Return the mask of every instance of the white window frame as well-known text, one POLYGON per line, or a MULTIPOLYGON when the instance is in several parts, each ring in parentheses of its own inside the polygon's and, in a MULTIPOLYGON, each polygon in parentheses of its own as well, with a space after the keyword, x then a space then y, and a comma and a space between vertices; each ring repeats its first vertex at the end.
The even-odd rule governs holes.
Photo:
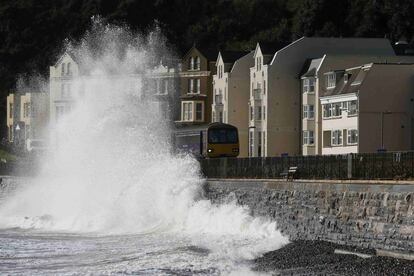
POLYGON ((183 101, 182 104, 182 121, 193 121, 193 102, 191 101, 183 101))
POLYGON ((303 133, 303 145, 314 145, 314 131, 312 130, 304 130, 303 133))
POLYGON ((312 120, 314 119, 314 105, 303 105, 303 119, 312 120))
POLYGON ((309 79, 305 78, 304 80, 303 78, 303 83, 302 87, 303 93, 308 93, 309 91, 309 79))
POLYGON ((190 122, 194 121, 195 122, 200 122, 204 121, 204 113, 205 109, 204 102, 202 101, 182 101, 181 105, 182 113, 182 121, 190 122), (201 104, 201 119, 197 119, 197 104, 201 104))
POLYGON ((348 107, 347 111, 348 109, 348 116, 353 116, 358 115, 358 101, 356 100, 352 100, 347 102, 348 107), (355 109, 350 107, 353 107, 352 102, 355 102, 355 109))
POLYGON ((200 94, 201 88, 201 79, 199 78, 190 78, 188 82, 188 94, 200 94))
POLYGON ((331 131, 331 146, 342 146, 343 144, 343 130, 337 129, 331 131))
POLYGON ((331 117, 334 118, 340 118, 342 115, 342 106, 341 102, 333 102, 335 103, 331 103, 331 117), (338 112, 338 113, 336 112, 337 110, 338 112), (337 108, 338 106, 338 110, 337 108))
POLYGON ((315 79, 313 78, 309 78, 309 89, 308 93, 311 94, 315 93, 315 79))
POLYGON ((328 119, 332 117, 332 109, 331 104, 323 104, 322 107, 323 115, 322 115, 324 119, 328 119))
POLYGON ((189 70, 194 70, 195 65, 195 61, 194 57, 190 57, 189 64, 189 70))
POLYGON ((357 145, 358 143, 358 129, 353 128, 351 129, 347 129, 347 144, 350 145, 357 145), (351 139, 352 137, 351 132, 356 132, 355 134, 356 140, 352 142, 351 139))
POLYGON ((194 65, 193 70, 200 70, 201 66, 201 63, 199 55, 198 57, 197 55, 194 59, 194 65))
POLYGON ((331 73, 326 75, 326 87, 329 89, 335 88, 336 84, 336 75, 335 73, 331 73))

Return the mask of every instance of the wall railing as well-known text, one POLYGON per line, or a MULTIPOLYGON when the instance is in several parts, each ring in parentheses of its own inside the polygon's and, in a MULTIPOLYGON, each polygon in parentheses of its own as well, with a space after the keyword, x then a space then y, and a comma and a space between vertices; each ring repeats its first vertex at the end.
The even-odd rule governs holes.
POLYGON ((269 179, 282 178, 281 174, 291 167, 298 167, 298 178, 305 179, 381 179, 385 180, 390 179, 414 179, 414 152, 391 152, 387 153, 355 154, 338 155, 298 156, 254 158, 232 158, 200 159, 201 170, 204 176, 208 178, 244 178, 269 179))

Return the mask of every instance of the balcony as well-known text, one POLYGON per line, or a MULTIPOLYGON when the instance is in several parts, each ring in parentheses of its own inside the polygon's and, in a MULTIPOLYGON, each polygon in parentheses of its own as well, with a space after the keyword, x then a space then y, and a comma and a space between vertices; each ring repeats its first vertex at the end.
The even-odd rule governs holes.
POLYGON ((262 100, 262 89, 260 88, 256 88, 258 89, 253 89, 253 98, 255 101, 260 100, 262 100))

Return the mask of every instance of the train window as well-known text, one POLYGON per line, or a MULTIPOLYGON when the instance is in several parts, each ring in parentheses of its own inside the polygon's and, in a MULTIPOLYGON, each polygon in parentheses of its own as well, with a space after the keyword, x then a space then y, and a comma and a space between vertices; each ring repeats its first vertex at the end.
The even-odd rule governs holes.
POLYGON ((208 143, 227 144, 236 143, 238 142, 238 138, 237 131, 236 129, 210 129, 208 133, 208 143))

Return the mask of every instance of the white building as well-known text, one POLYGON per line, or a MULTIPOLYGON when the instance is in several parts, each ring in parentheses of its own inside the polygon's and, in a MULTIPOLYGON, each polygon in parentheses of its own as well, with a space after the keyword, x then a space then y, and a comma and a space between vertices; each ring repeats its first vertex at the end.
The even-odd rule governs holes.
POLYGON ((302 122, 301 118, 302 98, 300 77, 306 60, 321 57, 326 54, 361 55, 395 55, 388 39, 350 38, 310 38, 304 37, 282 48, 273 46, 269 51, 259 43, 256 48, 254 56, 255 63, 250 72, 251 89, 250 102, 250 117, 249 156, 277 156, 283 154, 295 155, 302 153, 302 122))
POLYGON ((394 151, 412 150, 414 143, 413 121, 414 99, 414 65, 397 63, 372 63, 340 71, 334 71, 325 73, 327 84, 327 90, 324 96, 320 98, 323 112, 322 129, 322 154, 334 154, 357 153, 375 152, 379 150, 394 151))
POLYGON ((212 122, 220 122, 233 125, 238 128, 240 147, 240 152, 239 157, 248 157, 248 113, 246 107, 249 101, 250 89, 249 72, 253 62, 253 52, 226 52, 220 51, 216 63, 217 73, 213 77, 213 92, 214 94, 212 108, 212 122))
POLYGON ((303 73, 301 77, 302 84, 301 88, 302 102, 302 155, 318 155, 322 154, 322 119, 323 111, 320 104, 320 98, 326 93, 330 91, 328 84, 332 85, 333 80, 339 80, 343 74, 344 68, 349 68, 372 62, 392 62, 397 63, 414 62, 414 57, 404 56, 392 56, 380 55, 376 56, 366 55, 345 55, 325 54, 320 58, 308 60, 305 64, 303 73), (330 74, 329 83, 324 73, 337 71, 337 74, 330 74))

